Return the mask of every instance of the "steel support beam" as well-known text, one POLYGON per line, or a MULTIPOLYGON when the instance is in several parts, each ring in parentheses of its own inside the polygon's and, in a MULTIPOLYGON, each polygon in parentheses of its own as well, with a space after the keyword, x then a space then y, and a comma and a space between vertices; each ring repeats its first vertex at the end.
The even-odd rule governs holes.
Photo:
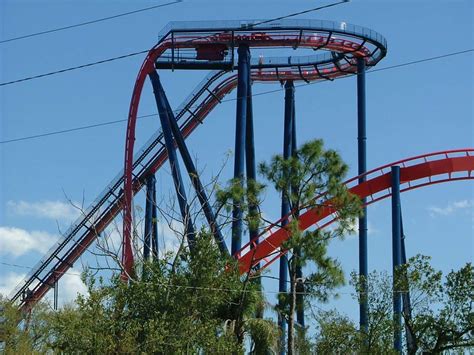
MULTIPOLYGON (((238 73, 237 96, 236 119, 235 142, 234 179, 237 182, 243 187, 244 173, 244 167, 246 143, 245 134, 246 136, 246 125, 247 103, 248 91, 250 76, 250 51, 248 45, 241 44, 238 49, 238 73)), ((231 252, 233 256, 241 247, 243 222, 242 217, 243 215, 241 206, 243 202, 243 196, 238 199, 234 199, 233 204, 232 239, 232 245, 231 252)))
MULTIPOLYGON (((249 196, 248 200, 249 202, 249 215, 257 217, 258 213, 258 207, 255 200, 254 201, 256 190, 255 192, 256 174, 255 149, 254 138, 253 112, 252 103, 252 85, 250 80, 248 84, 247 95, 246 129, 245 146, 246 153, 245 156, 247 180, 247 189, 249 196)), ((257 225, 251 225, 249 227, 249 239, 252 240, 258 236, 258 229, 257 225)), ((259 243, 257 239, 255 243, 259 243)))
POLYGON ((398 279, 399 279, 399 269, 401 265, 401 217, 400 194, 400 166, 392 166, 391 173, 392 171, 392 262, 393 266, 392 270, 393 280, 393 308, 394 330, 394 350, 401 353, 402 349, 401 334, 401 313, 402 309, 401 296, 398 279))
MULTIPOLYGON (((304 290, 305 292, 304 284, 302 267, 297 265, 296 270, 296 275, 298 282, 296 286, 297 296, 297 322, 300 327, 304 328, 305 326, 304 297, 304 290)), ((291 152, 292 157, 296 154, 297 146, 296 122, 295 109, 295 98, 293 94, 292 117, 291 119, 292 123, 291 152)), ((299 257, 301 253, 298 249, 297 251, 296 251, 299 257)), ((292 191, 296 190, 292 187, 292 191)))
POLYGON ((158 224, 157 211, 156 200, 157 202, 156 195, 156 183, 154 186, 152 199, 153 198, 152 220, 153 223, 152 228, 152 237, 151 241, 152 247, 152 254, 153 260, 158 260, 159 255, 158 254, 158 245, 159 247, 158 240, 158 224))
POLYGON ((212 233, 222 253, 228 254, 229 252, 216 220, 215 216, 204 188, 202 184, 195 166, 186 144, 168 100, 160 82, 159 84, 162 88, 163 96, 167 109, 170 126, 177 146, 179 150, 192 184, 196 192, 199 201, 202 207, 205 217, 209 224, 212 233))
POLYGON ((153 229, 153 209, 157 208, 155 207, 154 193, 156 180, 154 175, 152 174, 146 179, 146 196, 145 219, 145 230, 143 256, 144 260, 149 260, 152 252, 152 246, 154 237, 153 234, 154 230, 153 229))
MULTIPOLYGON (((256 172, 255 149, 254 138, 253 111, 252 100, 252 82, 249 80, 247 95, 246 131, 246 156, 245 156, 247 180, 247 196, 249 212, 249 216, 254 219, 252 223, 249 224, 249 241, 253 240, 257 244, 259 243, 258 236, 258 205, 256 199, 256 183, 257 181, 256 172)), ((256 315, 257 318, 263 318, 263 308, 258 308, 256 315)), ((259 276, 254 279, 254 283, 258 285, 261 289, 261 279, 259 276)), ((255 269, 259 269, 260 264, 259 263, 254 266, 255 269)), ((251 248, 253 248, 253 244, 251 244, 251 248)))
MULTIPOLYGON (((365 60, 362 58, 357 58, 357 98, 358 120, 358 174, 361 175, 367 171, 366 154, 366 104, 365 81, 365 60)), ((361 277, 362 285, 361 290, 362 294, 360 298, 360 328, 362 332, 367 333, 368 329, 367 283, 368 269, 368 257, 367 234, 367 206, 363 208, 363 216, 359 220, 359 276, 361 277)), ((359 178, 359 183, 366 182, 366 177, 359 178)), ((362 201, 365 206, 366 201, 365 197, 362 201)))
MULTIPOLYGON (((288 159, 292 156, 293 146, 292 142, 293 134, 293 129, 295 126, 293 122, 294 106, 294 86, 293 81, 287 81, 285 84, 285 108, 284 123, 283 146, 283 158, 288 159)), ((279 293, 287 293, 288 273, 288 259, 286 255, 284 255, 280 258, 279 271, 279 293)), ((285 318, 281 315, 279 315, 278 322, 280 328, 281 340, 281 347, 280 354, 285 354, 284 345, 286 341, 286 333, 287 323, 285 318)), ((290 211, 290 204, 287 196, 282 195, 281 208, 281 217, 288 215, 290 211)), ((288 225, 288 220, 282 221, 282 226, 288 225)), ((280 304, 280 309, 284 305, 280 304)))
MULTIPOLYGON (((412 315, 412 310, 411 303, 409 286, 407 276, 405 273, 403 276, 405 280, 404 281, 405 286, 407 289, 402 293, 403 309, 404 318, 411 321, 412 315)), ((410 329, 407 325, 407 322, 405 322, 405 329, 407 348, 409 354, 414 354, 417 350, 414 337, 410 329)), ((406 250, 405 245, 405 237, 403 223, 403 216, 402 211, 400 211, 401 231, 401 261, 403 265, 407 264, 406 250)))
POLYGON ((54 292, 53 297, 53 306, 54 310, 58 310, 58 286, 59 288, 58 281, 60 280, 56 279, 54 283, 54 287, 53 292, 54 292))
MULTIPOLYGON (((252 184, 256 182, 256 170, 255 153, 254 134, 253 119, 252 98, 252 94, 251 83, 249 82, 247 93, 247 102, 246 125, 246 146, 245 144, 246 152, 246 167, 248 190, 252 193, 256 193, 251 189, 255 190, 252 184)), ((249 199, 249 211, 251 215, 256 215, 258 212, 256 201, 249 199)), ((250 226, 249 231, 249 235, 250 241, 258 236, 258 228, 255 226, 250 226)))
POLYGON ((185 228, 185 234, 191 250, 193 248, 195 240, 195 233, 189 211, 190 211, 189 206, 187 202, 186 193, 182 179, 177 156, 172 135, 168 113, 164 96, 164 92, 160 83, 159 77, 156 71, 151 71, 149 75, 153 88, 162 128, 164 138, 171 170, 180 210, 185 228))

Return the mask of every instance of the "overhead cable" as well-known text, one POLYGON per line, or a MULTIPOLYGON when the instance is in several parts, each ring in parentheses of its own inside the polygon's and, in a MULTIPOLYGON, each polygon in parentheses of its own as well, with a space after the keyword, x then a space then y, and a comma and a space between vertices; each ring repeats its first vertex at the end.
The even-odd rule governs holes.
POLYGON ((159 8, 176 4, 181 2, 184 0, 177 0, 170 2, 156 5, 131 11, 97 19, 57 28, 29 34, 16 37, 9 38, 4 40, 0 40, 0 44, 16 41, 38 36, 75 28, 93 24, 118 18, 138 13, 156 9, 159 8))

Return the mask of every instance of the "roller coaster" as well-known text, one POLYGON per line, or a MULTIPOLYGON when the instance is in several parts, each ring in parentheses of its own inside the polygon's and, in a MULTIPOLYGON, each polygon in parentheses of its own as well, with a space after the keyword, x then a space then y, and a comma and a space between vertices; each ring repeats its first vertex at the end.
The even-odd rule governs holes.
MULTIPOLYGON (((32 308, 72 266, 100 235, 119 213, 123 212, 123 229, 122 260, 126 279, 133 267, 133 253, 131 241, 133 196, 146 186, 148 180, 170 159, 175 186, 179 185, 181 177, 178 164, 172 164, 179 149, 208 221, 223 252, 229 252, 237 259, 241 273, 253 272, 256 266, 263 270, 286 253, 281 244, 291 236, 283 226, 290 217, 289 209, 282 211, 282 218, 261 232, 254 231, 249 242, 241 247, 241 211, 234 210, 235 224, 232 229, 232 249, 229 251, 220 232, 216 229, 214 217, 201 183, 190 160, 184 140, 198 128, 224 97, 237 87, 236 142, 234 177, 243 177, 244 161, 247 161, 247 178, 255 173, 251 103, 251 83, 278 82, 283 84, 290 100, 285 115, 285 145, 289 154, 295 145, 294 112, 290 97, 294 90, 293 82, 311 82, 335 79, 346 76, 358 76, 359 124, 359 175, 346 182, 350 192, 360 196, 366 206, 392 195, 391 166, 400 166, 400 192, 444 182, 473 179, 474 161, 474 149, 461 149, 427 154, 399 161, 366 172, 365 165, 365 71, 376 65, 387 55, 387 44, 383 36, 369 29, 344 23, 314 20, 289 20, 271 21, 251 20, 246 21, 195 22, 173 22, 163 29, 157 43, 148 53, 139 71, 131 97, 127 129, 124 167, 97 198, 71 226, 61 239, 53 246, 12 293, 10 298, 26 311, 32 308), (191 93, 176 111, 171 110, 156 70, 212 70, 191 93), (141 94, 147 77, 151 80, 162 126, 137 153, 134 152, 135 128, 141 94), (256 49, 315 50, 315 55, 278 57, 250 57, 251 50, 256 49)), ((318 207, 309 207, 300 211, 299 229, 323 228, 337 220, 337 210, 324 203, 325 195, 314 197, 318 207)), ((181 213, 187 212, 185 197, 180 201, 181 213)), ((361 250, 361 265, 366 265, 366 251, 361 250)))

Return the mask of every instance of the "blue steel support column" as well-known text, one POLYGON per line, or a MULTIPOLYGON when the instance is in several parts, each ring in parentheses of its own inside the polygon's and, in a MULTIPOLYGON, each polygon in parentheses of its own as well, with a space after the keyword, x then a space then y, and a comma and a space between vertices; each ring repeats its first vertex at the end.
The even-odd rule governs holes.
MULTIPOLYGON (((362 58, 357 58, 357 97, 358 119, 358 175, 362 174, 366 172, 366 113, 365 80, 365 60, 362 58)), ((363 207, 363 216, 359 220, 359 274, 362 278, 362 292, 360 304, 360 327, 361 331, 367 333, 368 329, 367 287, 368 265, 367 229, 367 208, 363 207)), ((359 183, 365 182, 367 178, 363 177, 359 179, 359 183)), ((365 206, 366 199, 361 200, 365 206)))
MULTIPOLYGON (((256 174, 255 149, 254 138, 253 112, 252 101, 252 84, 250 78, 249 81, 247 96, 246 134, 246 165, 247 183, 249 207, 249 215, 255 218, 258 218, 258 207, 257 203, 254 199, 256 196, 255 192, 256 174)), ((258 224, 249 224, 249 240, 255 240, 255 243, 258 244, 258 224)), ((257 318, 263 318, 263 308, 258 308, 256 315, 257 318)), ((261 287, 261 278, 257 277, 254 282, 261 287)), ((254 266, 256 270, 260 268, 260 263, 258 263, 254 266)))
POLYGON ((155 177, 152 173, 146 180, 146 197, 145 220, 145 228, 144 249, 143 254, 144 260, 148 260, 150 257, 152 247, 153 231, 153 213, 154 203, 153 196, 154 186, 156 181, 155 177))
MULTIPOLYGON (((289 159, 292 154, 292 146, 293 130, 294 126, 293 122, 294 104, 294 85, 292 80, 285 82, 285 107, 284 126, 283 149, 283 159, 289 159)), ((284 255, 280 258, 279 271, 279 293, 287 293, 288 273, 288 260, 286 255, 284 255)), ((278 322, 281 333, 281 347, 280 354, 285 354, 284 346, 286 339, 286 331, 287 323, 285 318, 279 315, 278 322)), ((286 216, 290 211, 290 206, 288 198, 282 195, 281 210, 281 217, 286 216)), ((286 225, 289 221, 283 220, 282 226, 286 225)))
POLYGON ((167 109, 170 126, 178 148, 180 152, 192 184, 196 191, 199 200, 206 218, 210 226, 210 228, 219 247, 222 252, 228 254, 229 252, 223 237, 217 224, 214 212, 211 207, 205 190, 199 178, 199 176, 184 139, 168 100, 160 82, 158 84, 162 87, 163 97, 167 109))
MULTIPOLYGON (((297 280, 299 280, 296 286, 297 296, 297 322, 303 329, 305 326, 304 300, 304 288, 302 267, 297 265, 296 270, 296 276, 297 280)), ((291 150, 291 155, 295 155, 297 148, 296 127, 295 104, 295 99, 293 96, 292 113, 292 127, 291 150)), ((298 249, 296 254, 300 255, 301 253, 298 249)))
POLYGON ((401 218, 400 195, 400 166, 392 166, 391 173, 392 171, 392 255, 393 267, 392 271, 393 279, 393 307, 394 329, 394 349, 401 354, 402 347, 401 342, 401 313, 402 309, 401 298, 397 281, 398 277, 398 271, 397 271, 401 264, 401 218))
MULTIPOLYGON (((238 49, 238 73, 237 96, 236 121, 235 144, 234 179, 243 186, 245 153, 245 145, 247 102, 250 71, 250 53, 248 45, 241 44, 238 49)), ((243 199, 236 199, 233 203, 232 244, 231 252, 233 256, 241 248, 242 230, 243 221, 242 220, 242 211, 241 206, 243 199)))
POLYGON ((152 236, 151 240, 152 248, 152 256, 153 260, 158 260, 158 225, 156 199, 156 184, 154 184, 153 189, 153 198, 152 219, 152 223, 153 221, 152 230, 152 236))
POLYGON ((295 100, 293 95, 293 99, 292 120, 292 129, 291 148, 291 154, 294 155, 296 151, 297 147, 297 142, 296 125, 295 106, 295 100))
MULTIPOLYGON (((403 312, 404 316, 407 320, 411 320, 412 316, 412 312, 410 294, 408 282, 406 274, 402 276, 405 278, 404 283, 407 288, 402 294, 403 308, 403 312)), ((405 328, 407 347, 409 354, 413 354, 417 352, 416 346, 413 335, 410 329, 405 321, 405 328)), ((407 261, 405 245, 405 237, 403 225, 403 215, 400 210, 401 232, 401 261, 402 265, 406 265, 407 261)))
POLYGON ((158 74, 153 70, 149 75, 149 76, 153 86, 155 98, 157 105, 166 147, 172 175, 180 209, 183 220, 183 224, 185 225, 185 232, 190 248, 192 249, 194 245, 195 233, 189 213, 189 207, 187 203, 186 193, 179 168, 179 164, 174 145, 166 104, 164 100, 164 93, 161 86, 158 74))
MULTIPOLYGON (((256 169, 255 156, 254 133, 253 121, 252 100, 252 94, 251 83, 249 79, 247 94, 246 130, 246 138, 245 143, 246 155, 245 159, 246 163, 247 183, 247 188, 250 193, 253 187, 250 185, 256 181, 256 169)), ((255 201, 249 200, 249 212, 251 216, 256 216, 258 212, 257 206, 255 201)), ((258 228, 253 225, 249 225, 249 239, 252 240, 258 236, 258 228)), ((257 264, 257 268, 260 266, 257 264)), ((258 239, 256 242, 258 243, 258 239)))

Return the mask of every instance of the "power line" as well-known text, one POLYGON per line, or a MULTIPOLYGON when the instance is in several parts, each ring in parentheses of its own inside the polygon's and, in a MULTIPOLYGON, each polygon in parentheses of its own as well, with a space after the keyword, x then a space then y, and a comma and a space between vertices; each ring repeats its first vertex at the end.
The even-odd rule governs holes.
POLYGON ((139 51, 119 56, 97 61, 77 66, 54 71, 46 73, 28 77, 7 82, 0 83, 0 87, 36 79, 54 75, 66 72, 72 71, 89 67, 110 62, 127 58, 135 56, 146 53, 150 50, 139 51))
POLYGON ((152 10, 163 7, 168 6, 182 2, 184 0, 175 0, 167 3, 156 5, 119 14, 101 18, 84 22, 67 26, 57 28, 43 31, 15 37, 0 41, 0 44, 11 42, 24 39, 43 35, 70 29, 84 26, 101 22, 118 18, 138 13, 147 11, 152 10))
MULTIPOLYGON (((227 292, 259 293, 268 294, 272 294, 276 295, 284 293, 286 294, 287 292, 268 290, 247 289, 235 288, 210 287, 202 286, 194 286, 162 283, 162 286, 166 287, 170 287, 180 289, 186 289, 206 291, 227 292)), ((34 269, 33 267, 3 262, 0 262, 1 265, 10 266, 19 268, 30 269, 34 269)), ((303 291, 301 292, 296 292, 296 294, 312 296, 318 293, 312 292, 303 291)), ((81 273, 67 272, 63 272, 62 275, 68 275, 81 276, 81 273)), ((348 294, 352 295, 355 292, 335 292, 338 294, 348 294)), ((278 278, 266 275, 259 275, 262 277, 274 279, 278 279, 278 278)), ((402 290, 400 291, 392 291, 392 293, 405 293, 406 291, 402 290)), ((148 284, 152 284, 149 282, 143 282, 148 284)), ((144 281, 137 281, 142 282, 144 281)))
POLYGON ((267 20, 248 25, 251 27, 257 26, 263 24, 269 23, 280 20, 296 16, 313 12, 323 9, 339 5, 345 3, 349 2, 349 0, 343 0, 338 2, 310 9, 309 9, 294 13, 271 19, 267 20))
MULTIPOLYGON (((110 125, 127 121, 127 119, 122 119, 100 123, 91 125, 83 126, 67 129, 56 131, 48 132, 43 134, 39 134, 28 136, 13 139, 2 141, 0 141, 0 144, 3 144, 15 142, 27 140, 44 137, 49 136, 62 134, 77 131, 94 128, 110 125)), ((149 114, 147 115, 138 116, 137 118, 144 118, 158 115, 156 114, 149 114)))
POLYGON ((450 53, 422 59, 412 61, 385 67, 371 70, 367 73, 397 68, 415 64, 417 64, 429 61, 436 60, 449 57, 467 53, 472 52, 474 51, 474 48, 470 48, 472 49, 468 49, 456 52, 452 52, 450 53))
MULTIPOLYGON (((149 52, 149 50, 140 51, 99 61, 93 62, 78 66, 66 68, 64 69, 51 72, 28 77, 7 82, 0 83, 0 87, 40 78, 58 74, 79 69, 122 59, 149 52)), ((53 32, 68 28, 81 26, 83 25, 118 17, 158 7, 161 7, 180 2, 183 0, 178 0, 173 2, 135 11, 106 18, 87 22, 81 24, 69 26, 62 28, 56 29, 16 38, 19 39, 33 36, 41 34, 53 32)), ((310 9, 263 21, 250 25, 251 27, 295 16, 312 12, 344 3, 348 2, 350 0, 342 0, 342 1, 310 9)), ((0 44, 4 42, 15 40, 15 38, 3 41, 0 41, 0 44)))
MULTIPOLYGON (((55 131, 34 135, 0 141, 0 144, 4 144, 38 138, 66 133, 104 126, 110 125, 127 121, 127 119, 121 119, 92 125, 82 126, 69 129, 55 131)), ((441 59, 467 53, 474 51, 474 48, 441 55, 407 62, 394 65, 371 70, 366 72, 367 74, 404 67, 408 66, 441 59)), ((284 89, 281 88, 272 90, 255 93, 252 96, 261 96, 281 91, 284 89)), ((322 81, 318 81, 299 85, 295 87, 303 87, 320 83, 322 81)), ((156 116, 158 114, 154 113, 155 114, 149 114, 136 117, 141 118, 156 116)), ((235 97, 229 99, 223 100, 220 102, 225 102, 236 101, 235 97)), ((351 77, 358 74, 354 74, 341 77, 335 79, 341 79, 351 77)), ((178 113, 178 110, 173 112, 178 113)))
MULTIPOLYGON (((31 270, 35 268, 34 267, 23 265, 16 264, 4 262, 0 262, 0 265, 9 266, 18 268, 27 269, 31 270)), ((62 275, 68 275, 81 276, 81 274, 80 273, 68 272, 63 272, 62 275)))

